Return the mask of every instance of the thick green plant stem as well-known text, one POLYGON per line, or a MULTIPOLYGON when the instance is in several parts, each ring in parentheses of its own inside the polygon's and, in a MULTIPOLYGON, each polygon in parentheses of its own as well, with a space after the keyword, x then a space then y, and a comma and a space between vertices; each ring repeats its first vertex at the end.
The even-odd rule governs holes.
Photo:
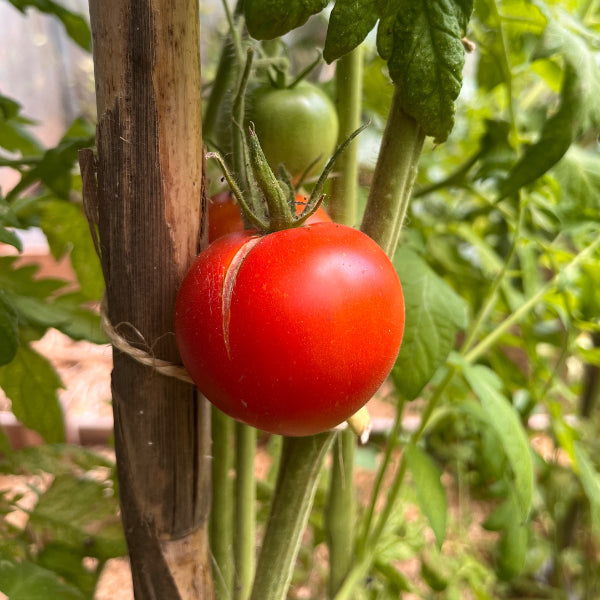
POLYGON ((407 210, 425 137, 423 130, 415 120, 404 112, 401 106, 398 88, 395 87, 389 114, 382 140, 378 158, 362 223, 361 230, 375 240, 390 257, 394 254, 399 238, 401 229, 407 210))
POLYGON ((256 485, 254 473, 254 462, 256 451, 256 429, 241 423, 236 423, 236 477, 235 490, 236 498, 235 521, 234 549, 235 563, 234 592, 233 596, 235 600, 247 600, 250 595, 254 575, 255 561, 255 536, 256 528, 255 511, 256 485))
POLYGON ((346 429, 339 434, 333 446, 330 488, 325 515, 325 523, 327 543, 329 550, 329 596, 333 597, 341 585, 352 563, 353 557, 354 535, 356 516, 356 502, 353 475, 354 458, 356 445, 356 436, 351 429, 346 429))
MULTIPOLYGON (((336 97, 335 101, 339 122, 338 145, 348 138, 360 125, 361 109, 363 58, 362 47, 358 46, 354 50, 340 58, 336 65, 336 97)), ((357 213, 358 155, 358 142, 354 141, 337 160, 334 170, 337 174, 331 181, 328 210, 333 221, 352 226, 356 225, 357 213)))
POLYGON ((234 465, 234 421, 213 406, 211 419, 212 433, 212 500, 209 531, 211 551, 213 559, 213 570, 216 596, 219 600, 232 598, 234 576, 232 544, 233 546, 234 491, 232 474, 234 465))
POLYGON ((251 596, 251 600, 284 600, 287 594, 300 544, 302 535, 308 519, 317 487, 319 474, 325 457, 331 446, 335 436, 332 431, 314 436, 294 438, 284 438, 276 488, 258 562, 255 580, 251 596))

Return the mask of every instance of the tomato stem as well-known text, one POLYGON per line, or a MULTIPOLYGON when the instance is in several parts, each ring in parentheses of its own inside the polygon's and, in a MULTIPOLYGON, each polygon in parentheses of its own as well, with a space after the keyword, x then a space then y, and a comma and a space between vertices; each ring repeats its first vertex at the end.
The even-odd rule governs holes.
POLYGON ((397 246, 402 225, 407 211, 425 135, 419 124, 402 110, 399 89, 395 86, 391 107, 384 133, 369 195, 361 226, 361 230, 379 243, 388 256, 392 256, 397 246))
POLYGON ((292 438, 284 437, 276 487, 259 558, 251 599, 256 600, 285 600, 292 576, 304 529, 308 520, 317 486, 319 473, 336 434, 332 431, 314 436, 292 438))
POLYGON ((329 596, 333 597, 341 585, 352 564, 353 557, 354 531, 356 516, 356 506, 353 473, 354 459, 356 444, 356 436, 352 430, 348 429, 340 432, 333 446, 331 476, 328 500, 325 513, 325 523, 327 543, 329 550, 329 596))
MULTIPOLYGON (((362 55, 362 47, 358 46, 354 50, 340 58, 336 64, 336 106, 339 122, 338 143, 341 143, 360 126, 363 64, 362 55)), ((358 152, 358 143, 349 146, 345 153, 338 158, 335 165, 335 170, 338 175, 331 180, 328 212, 334 221, 351 226, 355 226, 357 217, 358 152)))
POLYGON ((254 462, 256 451, 256 428, 240 423, 236 423, 236 507, 235 520, 236 530, 234 538, 235 576, 234 600, 247 600, 250 595, 255 565, 255 538, 256 526, 255 509, 256 487, 254 473, 254 462))
POLYGON ((216 594, 218 598, 231 598, 234 578, 232 549, 233 539, 233 519, 234 515, 233 492, 233 480, 231 475, 234 464, 233 444, 234 440, 234 421, 216 408, 212 407, 211 419, 212 437, 212 461, 211 466, 212 488, 212 502, 209 527, 210 543, 214 566, 213 571, 216 594))

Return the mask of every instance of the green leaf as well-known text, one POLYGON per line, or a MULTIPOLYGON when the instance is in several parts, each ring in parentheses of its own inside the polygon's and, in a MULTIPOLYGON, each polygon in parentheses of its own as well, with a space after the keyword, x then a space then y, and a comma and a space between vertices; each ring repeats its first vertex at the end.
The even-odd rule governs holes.
POLYGON ((579 91, 577 71, 572 68, 567 68, 561 92, 561 102, 559 108, 545 123, 537 142, 527 147, 523 154, 499 186, 500 197, 503 198, 512 194, 522 187, 536 180, 554 166, 565 154, 574 140, 577 129, 577 119, 579 111, 579 91))
POLYGON ((4 365, 12 361, 17 351, 19 345, 18 332, 18 317, 17 312, 12 305, 1 288, 0 291, 0 366, 4 365))
POLYGON ((47 600, 51 598, 58 600, 84 600, 83 594, 76 588, 66 583, 55 573, 25 560, 18 562, 0 559, 0 590, 11 600, 47 600))
POLYGON ((393 87, 387 73, 387 68, 385 63, 381 58, 376 56, 369 63, 365 65, 363 77, 363 108, 367 111, 373 111, 384 119, 386 119, 390 109, 393 92, 393 87))
POLYGON ((436 538, 439 547, 441 548, 445 536, 447 517, 447 503, 445 491, 440 479, 441 473, 430 457, 417 446, 410 444, 405 448, 408 469, 411 471, 417 494, 417 499, 421 510, 427 518, 436 538))
POLYGON ((246 24, 251 36, 259 40, 272 39, 283 35, 305 23, 311 15, 319 13, 328 4, 328 0, 245 0, 244 5, 246 24))
POLYGON ((569 13, 563 10, 558 10, 555 18, 550 18, 535 56, 539 58, 547 58, 552 57, 559 58, 565 62, 565 78, 567 69, 575 70, 577 93, 575 100, 578 112, 577 117, 578 132, 584 131, 591 127, 600 127, 600 73, 597 66, 598 47, 597 42, 597 33, 586 29, 569 13))
MULTIPOLYGON (((561 87, 559 108, 545 122, 538 140, 527 148, 506 179, 500 186, 500 193, 503 197, 511 194, 520 188, 532 182, 553 167, 565 154, 575 139, 588 129, 600 126, 600 75, 597 65, 597 54, 594 47, 587 43, 585 32, 576 33, 574 27, 582 28, 566 12, 559 12, 558 17, 550 19, 535 55, 538 58, 559 57, 565 62, 563 83, 561 87)), ((590 39, 596 38, 591 32, 587 32, 590 39)))
POLYGON ((74 548, 85 554, 103 560, 125 555, 127 552, 120 520, 118 514, 118 503, 111 487, 104 483, 89 479, 77 478, 70 475, 60 475, 55 477, 50 487, 39 499, 30 517, 30 525, 43 539, 74 548))
MULTIPOLYGON (((30 157, 39 155, 44 151, 35 137, 20 123, 16 121, 0 121, 0 147, 12 153, 19 152, 21 156, 30 157)), ((18 162, 10 164, 20 164, 18 162)))
POLYGON ((406 321, 402 345, 392 373, 393 380, 399 392, 409 400, 415 398, 437 370, 445 361, 453 346, 455 336, 458 331, 466 326, 467 319, 465 302, 452 288, 431 269, 425 261, 412 251, 400 247, 396 252, 393 261, 403 287, 406 314, 410 316, 406 321))
POLYGON ((374 27, 378 18, 376 3, 372 0, 337 0, 330 16, 325 43, 323 55, 326 62, 330 63, 357 47, 374 27))
POLYGON ((0 94, 0 122, 5 121, 12 119, 18 116, 20 112, 21 106, 18 102, 13 99, 6 96, 0 94))
POLYGON ((388 1, 382 13, 378 29, 377 45, 380 55, 387 60, 391 78, 398 87, 403 110, 418 122, 427 135, 433 136, 438 144, 445 141, 454 125, 454 103, 461 89, 464 60, 464 49, 461 40, 464 35, 473 6, 472 0, 423 0, 419 2, 403 0, 395 2, 388 1))
POLYGON ((562 216, 578 220, 583 216, 597 221, 600 220, 600 154, 573 144, 559 163, 553 168, 553 173, 559 185, 560 199, 558 210, 562 216))
POLYGON ((590 503, 592 526, 596 534, 600 534, 600 477, 583 445, 579 442, 574 442, 574 449, 576 466, 583 489, 590 503))
POLYGON ((39 180, 58 197, 67 200, 72 187, 72 177, 71 172, 76 162, 79 149, 93 145, 95 138, 91 124, 84 119, 77 119, 65 134, 57 146, 46 151, 38 162, 30 169, 24 173, 19 183, 7 194, 7 198, 14 199, 24 190, 39 180))
POLYGON ((63 442, 65 438, 64 420, 60 404, 57 395, 57 390, 63 386, 59 376, 47 360, 27 345, 20 345, 12 362, 0 368, 0 386, 12 403, 12 411, 16 418, 29 428, 35 430, 49 443, 63 442))
POLYGON ((55 199, 50 199, 42 202, 40 207, 41 227, 48 241, 53 256, 58 260, 68 253, 71 263, 81 287, 82 294, 89 300, 100 300, 104 290, 104 282, 99 260, 91 238, 88 223, 79 204, 55 199))
POLYGON ((6 228, 0 224, 0 243, 8 244, 16 248, 21 253, 23 249, 22 244, 20 239, 13 231, 6 228))
POLYGON ((483 528, 490 531, 501 531, 508 528, 514 520, 515 514, 515 508, 518 512, 518 505, 516 507, 511 495, 507 500, 498 505, 487 517, 483 524, 483 528))
POLYGON ((13 6, 23 13, 31 6, 44 13, 56 16, 62 23, 71 39, 84 49, 91 52, 91 32, 86 20, 81 16, 74 13, 68 10, 63 6, 51 0, 8 0, 13 6))
MULTIPOLYGON (((93 298, 80 292, 61 295, 50 301, 48 297, 66 285, 66 281, 54 279, 35 279, 39 265, 30 265, 16 269, 13 268, 15 259, 11 257, 0 257, 0 285, 5 290, 6 296, 18 314, 20 326, 33 325, 44 328, 53 327, 75 339, 86 339, 95 343, 105 343, 106 339, 100 328, 100 318, 96 312, 82 307, 82 304, 93 298)), ((92 269, 94 265, 84 266, 84 269, 92 269)), ((89 260, 98 260, 95 256, 89 260)), ((99 287, 98 282, 94 286, 99 287)))
POLYGON ((58 309, 65 315, 66 319, 58 325, 59 330, 66 335, 75 340, 86 340, 96 344, 105 344, 109 341, 102 328, 100 315, 98 312, 82 307, 82 304, 90 299, 86 296, 79 292, 69 294, 64 294, 58 297, 52 304, 53 308, 58 309))
POLYGON ((12 99, 0 94, 0 147, 12 153, 18 152, 23 156, 38 156, 44 151, 39 141, 23 126, 32 124, 32 121, 20 115, 21 105, 12 99))
POLYGON ((430 556, 425 552, 421 558, 421 568, 420 573, 423 579, 431 589, 437 592, 442 592, 447 589, 450 578, 450 574, 444 564, 439 555, 434 557, 430 556))
POLYGON ((510 581, 519 575, 524 569, 527 551, 528 531, 527 525, 512 521, 504 531, 499 542, 497 550, 497 570, 499 578, 505 581, 510 581))
POLYGON ((501 392, 502 383, 495 373, 485 366, 479 365, 474 366, 464 365, 463 369, 465 377, 473 391, 479 399, 486 415, 490 426, 495 430, 501 441, 505 452, 513 470, 515 481, 515 491, 518 501, 520 516, 523 522, 527 519, 531 506, 533 491, 533 464, 527 436, 517 412, 501 392))
POLYGON ((100 574, 101 562, 94 570, 88 570, 84 564, 83 559, 86 554, 66 545, 59 543, 50 542, 46 544, 36 557, 37 564, 59 575, 66 581, 76 587, 84 594, 86 598, 93 598, 95 588, 100 574))
POLYGON ((77 445, 61 444, 43 444, 45 445, 25 447, 14 451, 10 457, 4 457, 0 462, 0 471, 6 473, 11 472, 15 474, 30 475, 44 472, 57 476, 90 471, 99 467, 114 469, 114 463, 95 452, 77 445))

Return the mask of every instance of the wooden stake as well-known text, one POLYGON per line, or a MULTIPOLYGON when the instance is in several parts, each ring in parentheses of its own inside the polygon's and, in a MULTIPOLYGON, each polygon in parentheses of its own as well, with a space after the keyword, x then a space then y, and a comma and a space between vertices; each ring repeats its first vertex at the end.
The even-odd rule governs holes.
MULTIPOLYGON (((84 150, 81 159, 87 213, 97 219, 98 243, 105 280, 109 320, 123 338, 159 358, 176 363, 180 362, 173 333, 174 302, 179 284, 198 251, 203 234, 202 158, 198 5, 197 0, 90 0, 98 113, 96 161, 84 150)), ((207 536, 207 515, 210 498, 210 419, 206 404, 192 385, 164 376, 115 350, 112 383, 116 451, 123 523, 130 553, 136 600, 210 599, 213 595, 207 536)))

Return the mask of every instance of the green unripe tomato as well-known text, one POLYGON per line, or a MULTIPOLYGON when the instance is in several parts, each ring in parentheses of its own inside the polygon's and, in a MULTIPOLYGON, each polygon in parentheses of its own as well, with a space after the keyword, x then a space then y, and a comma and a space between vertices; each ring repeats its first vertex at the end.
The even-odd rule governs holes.
POLYGON ((316 86, 306 81, 302 81, 291 88, 278 88, 268 85, 259 87, 251 93, 248 103, 248 120, 254 123, 259 140, 270 167, 276 172, 278 165, 283 162, 293 179, 298 179, 317 158, 318 160, 307 175, 318 175, 335 149, 338 133, 338 120, 335 107, 327 95, 316 86))

